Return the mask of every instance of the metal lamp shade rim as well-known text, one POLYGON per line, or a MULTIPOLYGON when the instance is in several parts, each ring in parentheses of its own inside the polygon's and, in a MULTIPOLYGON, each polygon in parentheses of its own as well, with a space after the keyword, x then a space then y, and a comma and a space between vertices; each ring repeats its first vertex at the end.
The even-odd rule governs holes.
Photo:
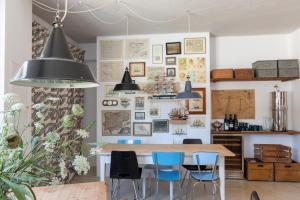
POLYGON ((140 89, 140 87, 136 84, 130 83, 132 84, 122 83, 118 83, 120 84, 116 84, 113 91, 122 91, 124 92, 129 91, 127 92, 135 91, 139 91, 140 89))
POLYGON ((179 99, 192 99, 201 98, 201 95, 199 93, 195 92, 181 92, 177 94, 176 98, 179 99))

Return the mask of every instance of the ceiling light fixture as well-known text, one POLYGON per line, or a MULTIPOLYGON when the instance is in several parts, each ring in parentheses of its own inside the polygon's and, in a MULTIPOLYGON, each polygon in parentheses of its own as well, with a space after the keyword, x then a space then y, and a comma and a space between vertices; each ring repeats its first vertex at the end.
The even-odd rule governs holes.
POLYGON ((31 87, 63 88, 87 88, 100 86, 94 77, 88 66, 82 63, 75 62, 73 57, 69 49, 65 35, 63 29, 62 30, 63 24, 62 23, 66 16, 67 10, 68 0, 65 0, 65 13, 61 19, 59 13, 59 7, 54 21, 52 30, 41 54, 40 58, 27 61, 23 63, 15 77, 10 83, 16 85, 31 87))

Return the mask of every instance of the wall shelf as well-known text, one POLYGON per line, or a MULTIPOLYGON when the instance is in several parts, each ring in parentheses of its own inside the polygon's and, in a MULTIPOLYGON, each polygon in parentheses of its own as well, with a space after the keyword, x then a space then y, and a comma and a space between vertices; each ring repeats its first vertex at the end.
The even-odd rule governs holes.
POLYGON ((211 79, 211 82, 227 82, 244 81, 282 81, 282 82, 294 80, 299 79, 300 77, 255 77, 251 79, 237 79, 233 78, 225 79, 211 79))
POLYGON ((187 120, 183 120, 177 119, 179 120, 174 120, 170 119, 169 123, 172 124, 186 124, 187 122, 187 120))
POLYGON ((300 131, 289 130, 285 132, 269 131, 270 130, 266 131, 211 131, 211 134, 215 135, 219 134, 217 135, 296 135, 300 134, 300 131))

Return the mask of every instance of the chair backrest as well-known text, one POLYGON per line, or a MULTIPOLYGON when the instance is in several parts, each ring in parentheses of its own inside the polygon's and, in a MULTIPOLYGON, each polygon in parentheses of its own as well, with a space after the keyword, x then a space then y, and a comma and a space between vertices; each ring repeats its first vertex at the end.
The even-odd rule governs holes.
POLYGON ((260 200, 260 199, 257 192, 255 191, 254 190, 251 194, 251 199, 249 200, 260 200))
POLYGON ((218 153, 212 152, 194 152, 192 156, 193 156, 193 160, 194 164, 199 165, 210 165, 215 166, 217 164, 218 160, 218 153))
POLYGON ((182 152, 152 152, 152 157, 154 164, 162 166, 179 166, 183 163, 184 159, 184 153, 182 152))
POLYGON ((202 144, 202 140, 200 139, 184 139, 183 142, 183 144, 202 144))
POLYGON ((110 178, 125 179, 139 179, 141 174, 138 165, 136 154, 134 151, 112 151, 111 156, 110 176, 110 178))
POLYGON ((116 142, 119 144, 141 144, 141 140, 137 139, 130 140, 128 139, 120 139, 116 142))

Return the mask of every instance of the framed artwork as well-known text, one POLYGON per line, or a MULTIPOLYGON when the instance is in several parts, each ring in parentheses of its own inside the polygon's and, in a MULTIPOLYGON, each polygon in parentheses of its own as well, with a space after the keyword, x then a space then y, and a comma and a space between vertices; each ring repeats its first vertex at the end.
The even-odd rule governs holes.
POLYGON ((190 81, 193 83, 191 84, 198 83, 206 83, 207 79, 206 74, 207 69, 206 68, 206 61, 205 57, 198 57, 200 56, 195 57, 183 56, 178 59, 178 77, 180 81, 186 81, 186 78, 188 74, 190 77, 190 81))
POLYGON ((149 116, 153 118, 157 118, 160 117, 160 109, 157 107, 151 107, 149 110, 149 116))
POLYGON ((131 77, 144 77, 145 75, 145 62, 129 62, 129 70, 131 77))
POLYGON ((205 54, 206 52, 206 38, 204 37, 198 37, 196 38, 185 38, 184 41, 184 53, 187 54, 205 54))
POLYGON ((152 48, 152 63, 155 64, 163 64, 163 45, 153 45, 152 48))
POLYGON ((105 136, 130 136, 131 134, 131 111, 129 110, 103 110, 102 113, 102 135, 105 136))
POLYGON ((169 120, 167 119, 156 119, 158 120, 153 120, 153 132, 156 133, 168 133, 169 131, 169 120))
POLYGON ((136 136, 152 136, 152 123, 150 122, 134 122, 133 125, 133 135, 136 136))
POLYGON ((181 54, 181 42, 173 42, 169 43, 166 43, 166 55, 170 55, 181 54))
POLYGON ((135 112, 135 120, 145 120, 145 112, 135 112))
POLYGON ((135 97, 135 109, 138 110, 144 110, 145 103, 144 99, 146 98, 142 97, 135 97))
POLYGON ((176 65, 176 57, 166 57, 166 65, 176 65))
POLYGON ((163 67, 147 67, 147 79, 150 81, 155 81, 156 79, 161 77, 164 76, 165 70, 166 69, 162 66, 163 67))
POLYGON ((126 40, 127 44, 126 45, 126 58, 129 59, 142 59, 144 60, 149 58, 149 49, 150 51, 149 39, 147 38, 142 39, 142 38, 140 39, 130 39, 126 40))
POLYGON ((201 98, 196 99, 192 99, 186 100, 186 107, 188 110, 190 115, 191 114, 206 114, 206 89, 204 88, 192 88, 193 93, 194 92, 198 92, 200 94, 201 98))
POLYGON ((175 77, 176 75, 176 68, 167 68, 167 69, 166 73, 167 77, 175 77))

